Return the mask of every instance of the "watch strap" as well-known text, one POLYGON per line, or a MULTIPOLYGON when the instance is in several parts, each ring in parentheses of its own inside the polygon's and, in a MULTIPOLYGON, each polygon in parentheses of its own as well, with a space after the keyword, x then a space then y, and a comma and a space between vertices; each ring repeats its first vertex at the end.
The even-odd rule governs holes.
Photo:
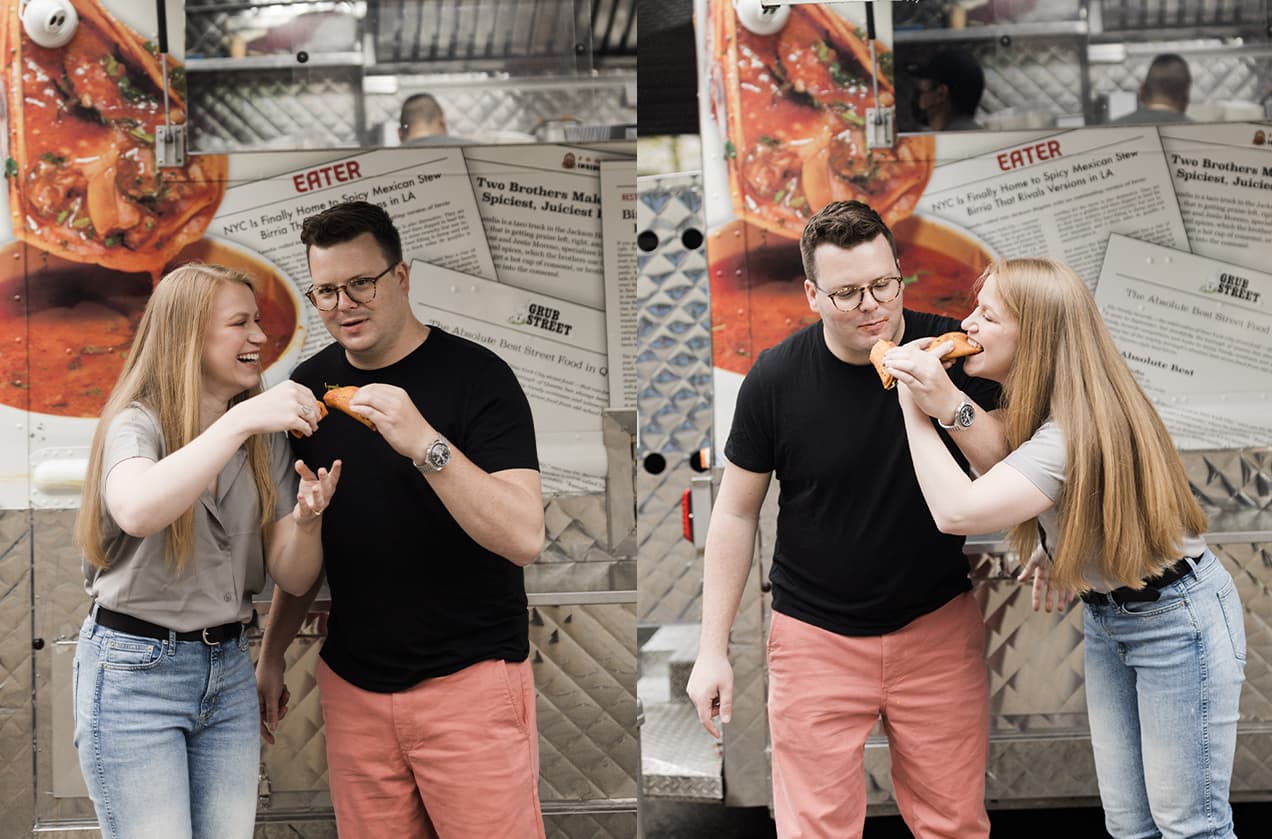
POLYGON ((970 398, 964 393, 960 392, 960 400, 956 406, 954 414, 952 418, 952 422, 948 424, 944 423, 939 417, 935 418, 938 425, 942 428, 948 430, 958 430, 969 427, 970 423, 964 424, 960 423, 959 418, 967 407, 971 407, 974 412, 974 404, 970 398))

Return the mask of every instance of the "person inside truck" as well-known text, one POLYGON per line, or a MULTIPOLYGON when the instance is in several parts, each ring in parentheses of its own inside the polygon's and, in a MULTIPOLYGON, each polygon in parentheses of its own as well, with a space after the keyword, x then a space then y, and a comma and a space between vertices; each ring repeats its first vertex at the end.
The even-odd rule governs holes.
MULTIPOLYGON (((774 813, 778 837, 861 837, 866 814, 863 746, 880 719, 891 745, 893 782, 900 814, 917 837, 986 837, 990 827, 984 799, 989 721, 985 631, 980 609, 970 594, 969 566, 961 538, 941 534, 931 520, 909 462, 897 400, 881 386, 868 354, 876 341, 939 335, 957 328, 957 320, 904 309, 904 282, 892 233, 876 211, 859 201, 829 203, 808 221, 800 241, 807 304, 819 320, 759 354, 741 386, 725 451, 727 461, 706 537, 700 648, 686 689, 705 728, 716 737, 732 717, 734 677, 728 656, 728 638, 752 562, 761 506, 773 476, 781 483, 771 575, 773 616, 769 632, 768 667, 774 813)), ((999 388, 987 381, 969 377, 957 361, 950 375, 973 398, 949 437, 973 467, 987 469, 1007 452, 995 413, 999 388)), ((948 404, 924 404, 945 416, 948 404)))
MULTIPOLYGON (((417 320, 409 300, 410 278, 398 231, 383 208, 363 201, 336 205, 304 220, 302 231, 312 283, 307 296, 336 341, 301 364, 292 377, 318 396, 328 387, 358 387, 348 406, 373 422, 374 430, 335 410, 312 436, 294 440, 294 452, 308 464, 338 457, 346 464, 341 494, 323 516, 323 558, 332 604, 316 675, 325 726, 329 784, 341 839, 544 837, 538 790, 538 737, 523 568, 542 551, 545 532, 535 435, 529 403, 509 365, 484 346, 417 320)), ((269 740, 287 702, 283 655, 309 610, 316 589, 303 598, 275 592, 258 664, 262 713, 269 740)))
POLYGON ((1113 120, 1109 124, 1189 122, 1186 112, 1190 99, 1191 76, 1188 62, 1176 53, 1158 54, 1151 62, 1144 81, 1139 89, 1139 107, 1135 111, 1113 120))
POLYGON ((146 306, 121 375, 104 408, 94 436, 75 532, 92 605, 79 633, 74 662, 74 745, 105 839, 183 836, 199 839, 247 839, 253 835, 260 754, 256 688, 246 633, 254 616, 251 597, 264 587, 266 569, 279 588, 307 592, 321 570, 319 519, 339 480, 340 464, 312 473, 293 460, 283 432, 310 435, 318 415, 312 392, 291 381, 261 392, 260 346, 264 343, 251 279, 229 268, 198 264, 176 268, 158 283, 146 306))
POLYGON ((425 146, 468 145, 476 142, 463 137, 449 135, 447 127, 445 113, 437 99, 429 93, 418 93, 410 96, 404 101, 401 109, 398 130, 398 136, 402 146, 425 146))
POLYGON ((1040 562, 1050 585, 1084 600, 1085 690, 1098 783, 1108 831, 1114 837, 1234 837, 1229 795, 1246 648, 1242 604, 1231 577, 1201 537, 1207 525, 1166 427, 1118 351, 1084 282, 1064 263, 1042 259, 1011 259, 990 264, 978 281, 976 307, 962 325, 984 351, 967 359, 966 372, 1002 383, 1010 454, 977 479, 968 478, 942 444, 930 420, 945 415, 927 393, 952 388, 946 371, 916 342, 888 351, 884 363, 895 376, 912 460, 927 504, 943 533, 986 533, 1008 528, 1018 555, 1040 562))
POLYGON ((974 119, 985 85, 984 72, 975 57, 969 51, 956 47, 948 47, 937 51, 923 64, 911 71, 914 78, 913 115, 919 124, 932 131, 955 131, 976 130, 983 127, 974 119))

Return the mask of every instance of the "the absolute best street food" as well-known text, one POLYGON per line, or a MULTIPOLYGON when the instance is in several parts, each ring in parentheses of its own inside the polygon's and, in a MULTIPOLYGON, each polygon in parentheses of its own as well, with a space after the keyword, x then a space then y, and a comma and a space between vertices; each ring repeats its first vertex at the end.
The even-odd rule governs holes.
MULTIPOLYGON (((8 140, 5 170, 14 235, 40 249, 70 260, 128 272, 148 272, 155 279, 184 246, 201 238, 225 193, 227 161, 224 155, 188 155, 184 167, 159 169, 155 162, 155 128, 165 122, 160 58, 154 45, 112 17, 97 0, 76 0, 80 22, 72 40, 62 48, 39 47, 26 35, 19 17, 20 2, 8 2, 0 22, 0 45, 3 49, 8 140)), ((169 123, 185 123, 184 67, 168 60, 169 123)))
POLYGON ((833 200, 859 200, 871 205, 890 226, 912 212, 933 170, 934 142, 931 136, 902 137, 891 147, 866 148, 866 116, 869 108, 894 106, 891 50, 876 43, 879 71, 877 104, 870 53, 863 33, 831 9, 814 4, 791 5, 788 22, 777 34, 757 35, 742 26, 730 0, 710 0, 711 106, 722 131, 735 214, 776 233, 798 240, 809 216, 833 200))
MULTIPOLYGON (((984 349, 963 332, 956 331, 943 334, 933 339, 926 350, 930 352, 947 342, 953 342, 953 348, 940 356, 941 362, 947 362, 979 353, 984 349)), ((884 365, 884 357, 888 350, 896 346, 896 343, 885 339, 881 339, 872 346, 869 357, 881 380, 884 389, 892 389, 895 385, 895 378, 884 365)))
POLYGON ((377 430, 375 424, 364 416, 353 411, 349 404, 351 399, 355 396, 359 388, 352 386, 327 389, 322 399, 327 405, 348 415, 373 430, 377 430))

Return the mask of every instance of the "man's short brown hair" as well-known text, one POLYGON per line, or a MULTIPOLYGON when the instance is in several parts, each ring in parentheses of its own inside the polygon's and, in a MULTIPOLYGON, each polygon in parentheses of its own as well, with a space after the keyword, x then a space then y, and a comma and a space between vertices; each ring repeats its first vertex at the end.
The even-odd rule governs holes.
POLYGON ((826 205, 809 219, 804 228, 800 242, 801 255, 806 277, 816 284, 814 257, 816 248, 822 244, 830 244, 847 249, 872 241, 880 235, 885 237, 891 249, 894 261, 898 260, 897 248, 892 232, 876 211, 866 204, 859 201, 837 201, 826 205))

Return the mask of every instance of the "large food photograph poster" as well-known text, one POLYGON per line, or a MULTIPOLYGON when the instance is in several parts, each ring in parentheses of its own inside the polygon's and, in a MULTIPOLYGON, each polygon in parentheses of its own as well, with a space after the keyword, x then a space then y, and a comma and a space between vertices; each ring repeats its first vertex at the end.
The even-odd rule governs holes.
MULTIPOLYGON (((607 334, 634 336, 634 312, 605 298, 634 286, 631 225, 611 224, 633 208, 634 156, 631 144, 438 147, 190 154, 177 166, 156 158, 159 127, 186 123, 187 99, 179 37, 165 56, 156 48, 156 7, 122 0, 76 0, 79 22, 68 44, 41 47, 23 30, 17 3, 5 3, 0 32, 5 58, 3 107, 5 176, 0 189, 0 329, 0 509, 76 507, 96 420, 119 375, 151 290, 168 269, 193 260, 240 268, 255 280, 262 327, 269 339, 260 357, 266 386, 285 380, 295 365, 331 341, 318 313, 303 299, 309 272, 299 233, 305 217, 345 200, 367 200, 386 207, 402 235, 405 261, 412 271, 412 305, 419 318, 491 346, 512 365, 532 401, 547 494, 600 492, 605 487, 601 411, 630 401, 631 382, 609 376, 609 354, 631 354, 634 348, 607 344, 607 334), (534 312, 556 312, 572 329, 543 329, 534 312)), ((168 31, 184 31, 181 5, 168 4, 168 31)))
POLYGON ((760 352, 817 320, 805 297, 798 241, 807 218, 833 200, 859 200, 871 205, 894 231, 908 308, 962 318, 972 309, 972 284, 987 264, 998 258, 1043 256, 1067 261, 1092 288, 1120 349, 1183 449, 1266 444, 1272 430, 1272 277, 1264 273, 1272 263, 1272 125, 1249 123, 1112 126, 1024 131, 974 131, 898 136, 890 146, 867 144, 867 118, 873 108, 908 107, 897 101, 889 3, 793 4, 783 26, 747 26, 730 0, 700 0, 695 7, 712 320, 716 445, 722 450, 740 381, 760 352))

